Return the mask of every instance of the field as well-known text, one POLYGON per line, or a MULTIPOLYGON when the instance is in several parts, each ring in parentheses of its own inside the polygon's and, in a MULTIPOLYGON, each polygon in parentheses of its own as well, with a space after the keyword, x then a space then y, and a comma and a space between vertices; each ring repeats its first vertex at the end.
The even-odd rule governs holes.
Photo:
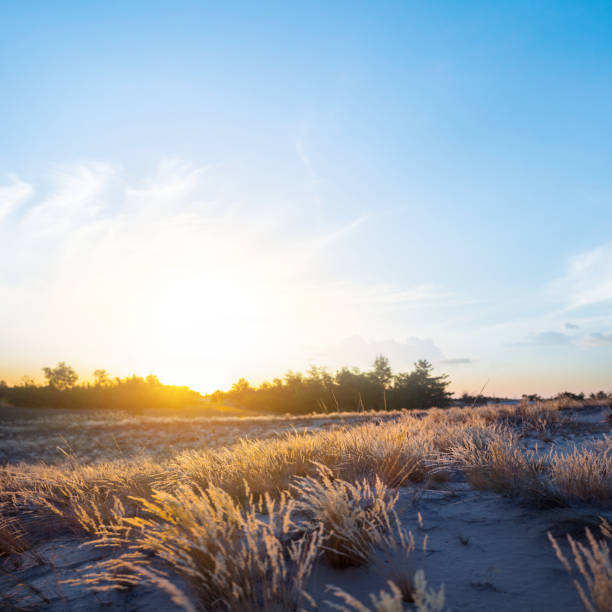
POLYGON ((75 610, 88 609, 149 610, 455 610, 612 610, 612 576, 607 541, 612 534, 612 442, 609 407, 542 403, 440 410, 325 414, 294 417, 182 417, 111 415, 101 413, 4 410, 0 430, 0 608, 10 610, 75 610))

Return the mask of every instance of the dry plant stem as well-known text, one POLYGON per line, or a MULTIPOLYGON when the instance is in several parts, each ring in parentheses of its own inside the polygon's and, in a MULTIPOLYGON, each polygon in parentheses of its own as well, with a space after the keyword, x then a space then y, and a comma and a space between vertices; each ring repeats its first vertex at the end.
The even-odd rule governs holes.
MULTIPOLYGON (((332 585, 328 585, 327 589, 334 595, 344 601, 345 605, 341 605, 331 601, 324 602, 335 609, 345 612, 403 612, 404 608, 402 595, 401 591, 393 581, 388 581, 390 593, 381 589, 378 595, 370 594, 372 608, 369 608, 345 591, 332 585)), ((414 602, 417 612, 444 612, 445 599, 443 586, 437 591, 428 589, 423 570, 418 570, 414 577, 414 602)))
POLYGON ((552 483, 567 502, 580 501, 604 506, 612 504, 612 448, 607 448, 602 452, 586 449, 578 449, 575 445, 571 452, 552 456, 549 467, 552 483))
MULTIPOLYGON (((368 564, 378 549, 408 554, 415 547, 411 535, 402 529, 395 511, 398 487, 462 471, 472 486, 547 503, 583 501, 605 505, 610 502, 611 444, 602 440, 601 448, 579 449, 563 454, 542 456, 522 448, 520 437, 527 430, 539 431, 560 425, 564 417, 556 405, 528 405, 520 407, 491 406, 396 414, 392 419, 337 426, 333 429, 295 432, 264 440, 243 440, 229 448, 183 452, 165 463, 143 459, 84 464, 71 455, 62 466, 22 465, 0 467, 0 503, 7 522, 0 524, 4 536, 1 543, 10 554, 20 548, 20 533, 15 541, 13 517, 29 513, 28 525, 39 538, 52 537, 59 522, 81 535, 89 534, 98 545, 115 546, 118 557, 94 568, 81 579, 95 588, 120 587, 145 579, 167 590, 173 598, 204 609, 293 610, 309 600, 304 590, 316 556, 322 553, 330 564, 339 566, 368 564), (183 595, 172 582, 169 574, 180 575, 190 589, 183 595), (156 569, 161 561, 169 571, 167 576, 156 569)), ((575 543, 584 567, 592 577, 604 575, 606 548, 582 549, 575 543)), ((598 593, 606 591, 595 578, 583 588, 584 597, 595 602, 590 586, 598 593)), ((404 586, 400 576, 396 576, 402 597, 417 585, 404 586)))
MULTIPOLYGON (((114 534, 107 532, 95 542, 99 545, 114 545, 123 541, 130 551, 116 559, 94 566, 77 581, 97 588, 122 587, 144 577, 170 592, 170 584, 162 574, 157 573, 154 581, 147 572, 152 572, 150 553, 162 560, 189 584, 197 607, 208 610, 249 610, 265 612, 275 610, 296 610, 307 597, 303 587, 309 576, 319 548, 319 533, 315 531, 297 540, 293 539, 294 527, 292 520, 293 502, 284 495, 278 503, 268 497, 264 502, 265 520, 258 518, 254 501, 246 510, 224 491, 214 487, 204 490, 184 487, 173 493, 155 490, 151 500, 138 499, 143 517, 125 517, 116 525, 114 534)), ((175 587, 173 598, 188 601, 175 587)))
POLYGON ((559 414, 557 405, 538 405, 526 407, 485 406, 472 409, 431 410, 423 413, 400 413, 393 420, 338 427, 332 431, 294 432, 274 439, 243 441, 228 449, 183 452, 167 463, 160 463, 145 459, 116 461, 86 466, 72 458, 63 466, 0 466, 0 500, 12 503, 17 513, 22 508, 35 509, 43 524, 54 513, 77 529, 95 532, 101 524, 114 521, 120 504, 128 515, 138 511, 131 497, 150 498, 152 489, 172 491, 182 486, 220 487, 236 498, 244 499, 245 480, 255 498, 268 494, 279 496, 290 487, 294 477, 312 477, 317 473, 316 462, 327 466, 335 476, 350 481, 379 478, 388 486, 393 487, 445 477, 458 467, 463 470, 474 487, 492 489, 504 494, 525 496, 546 503, 588 500, 606 504, 609 498, 611 453, 588 455, 586 450, 555 458, 554 464, 521 449, 508 424, 547 422, 554 423, 559 414))
POLYGON ((325 558, 334 567, 359 566, 369 561, 375 547, 384 545, 385 534, 392 531, 393 510, 397 500, 397 494, 392 494, 377 477, 373 486, 365 480, 360 482, 352 483, 334 478, 330 469, 319 464, 317 477, 298 477, 293 488, 297 500, 296 509, 309 521, 320 527, 323 537, 323 546, 325 558))
MULTIPOLYGON (((568 534, 567 538, 572 552, 575 565, 583 579, 584 585, 577 579, 573 577, 573 582, 585 608, 589 612, 609 612, 612 608, 612 570, 609 547, 605 541, 597 541, 587 527, 586 535, 589 546, 576 541, 568 534)), ((549 532, 548 536, 557 556, 569 574, 573 576, 573 569, 570 561, 566 558, 554 537, 549 532)), ((605 525, 603 530, 605 534, 605 525)))

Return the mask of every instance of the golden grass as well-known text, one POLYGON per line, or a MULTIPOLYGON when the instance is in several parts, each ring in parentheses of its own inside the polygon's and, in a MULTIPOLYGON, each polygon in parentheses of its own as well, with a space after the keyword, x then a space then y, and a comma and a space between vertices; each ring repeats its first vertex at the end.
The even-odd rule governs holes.
POLYGON ((369 562, 375 549, 389 547, 392 543, 409 541, 402 530, 394 510, 397 499, 397 493, 393 494, 377 476, 372 484, 365 480, 353 483, 334 478, 332 471, 325 466, 319 465, 317 477, 308 477, 296 478, 293 488, 297 501, 295 509, 322 533, 322 546, 325 558, 332 567, 360 566, 369 562))
POLYGON ((467 429, 464 436, 450 450, 448 457, 463 471, 469 483, 476 489, 490 490, 505 495, 522 497, 542 503, 562 503, 554 495, 546 478, 548 458, 539 456, 534 452, 522 448, 511 430, 498 428, 476 431, 467 429))
POLYGON ((559 493, 567 502, 580 501, 608 507, 612 502, 612 449, 608 447, 604 452, 588 449, 580 449, 574 446, 571 452, 551 455, 549 470, 552 483, 559 493))
POLYGON ((19 555, 29 549, 25 532, 15 517, 5 516, 0 512, 0 561, 15 555, 19 555))
POLYGON ((607 444, 604 450, 602 442, 594 448, 579 448, 575 446, 568 452, 551 450, 544 454, 523 448, 514 431, 505 427, 493 426, 486 429, 477 430, 466 428, 463 437, 457 440, 446 456, 448 460, 463 471, 468 481, 474 488, 494 491, 505 495, 521 497, 543 505, 567 505, 577 502, 590 503, 605 507, 612 503, 612 448, 607 444))
MULTIPOLYGON (((377 594, 370 594, 372 608, 369 608, 345 591, 337 587, 331 585, 327 588, 335 596, 343 600, 345 605, 341 605, 332 601, 325 601, 330 607, 345 612, 404 612, 404 600, 400 588, 392 581, 387 582, 390 592, 382 590, 377 594)), ((428 588, 424 573, 421 569, 415 573, 413 582, 415 586, 413 593, 414 604, 417 612, 444 612, 445 598, 443 584, 438 591, 428 588)))
MULTIPOLYGON (((588 546, 576 541, 568 533, 567 537, 576 567, 584 582, 584 586, 574 575, 572 566, 562 551, 556 540, 549 531, 548 536, 558 558, 571 576, 583 604, 587 612, 609 612, 612 608, 612 568, 608 544, 604 541, 597 541, 587 527, 586 534, 588 546)), ((609 524, 604 522, 603 534, 610 535, 609 524)))
MULTIPOLYGON (((396 514, 397 488, 412 483, 426 484, 462 472, 472 487, 534 500, 541 504, 583 502, 607 505, 612 499, 610 454, 595 447, 541 455, 522 446, 520 437, 528 431, 541 432, 564 424, 560 405, 437 410, 397 414, 393 419, 340 426, 330 430, 298 431, 265 440, 242 440, 230 448, 183 452, 163 463, 144 458, 86 465, 69 456, 63 466, 30 465, 0 467, 0 500, 12 517, 27 510, 38 534, 60 528, 75 530, 99 545, 116 547, 116 557, 96 566, 76 580, 97 589, 120 588, 145 580, 164 589, 185 609, 273 611, 298 609, 308 602, 307 581, 314 564, 321 555, 334 568, 370 564, 377 550, 396 550, 406 557, 414 550, 413 536, 402 528, 396 514), (188 591, 173 582, 168 572, 180 576, 188 591)), ((413 599, 419 610, 442 610, 444 593, 428 591, 422 574, 394 575, 390 594, 382 592, 371 601, 375 610, 395 610, 396 599, 413 599)), ((592 547, 589 558, 578 544, 574 545, 594 577, 605 556, 607 549, 592 547)), ((3 534, 11 533, 15 523, 0 523, 0 556, 3 534)), ((336 591, 349 607, 353 601, 336 591)))
MULTIPOLYGON (((401 591, 392 581, 388 582, 390 593, 382 590, 377 594, 371 594, 370 597, 374 612, 403 612, 404 608, 401 591)), ((328 590, 335 596, 343 600, 345 605, 342 605, 329 600, 325 602, 331 608, 345 612, 371 612, 371 609, 352 596, 341 588, 329 585, 328 590)))
POLYGON ((72 583, 85 584, 94 589, 122 588, 146 580, 166 590, 175 601, 184 607, 192 606, 190 597, 169 582, 165 575, 151 567, 151 554, 161 560, 188 583, 198 607, 208 610, 296 610, 309 599, 304 586, 321 551, 332 567, 343 567, 366 564, 376 549, 402 552, 406 557, 414 548, 413 536, 403 530, 394 511, 397 495, 388 490, 380 479, 351 483, 334 478, 330 469, 319 464, 317 477, 296 478, 291 495, 283 493, 277 501, 267 494, 257 502, 246 490, 247 503, 241 503, 222 489, 212 486, 205 490, 183 486, 173 492, 154 490, 151 499, 138 499, 139 516, 126 516, 117 511, 112 522, 99 527, 93 545, 124 548, 124 552, 117 557, 92 567, 72 583))
POLYGON ((292 520, 293 502, 285 495, 277 503, 268 496, 262 504, 251 503, 247 510, 227 493, 215 486, 205 490, 183 487, 172 493, 154 490, 151 500, 138 499, 142 517, 124 517, 101 534, 94 544, 101 546, 126 545, 127 551, 117 558, 92 567, 77 582, 90 585, 93 589, 121 588, 145 579, 167 590, 176 602, 184 606, 190 599, 151 566, 151 554, 162 560, 189 584, 198 608, 209 610, 249 610, 265 612, 276 610, 296 610, 308 596, 303 588, 318 553, 319 533, 315 530, 296 539, 296 528, 292 520))
MULTIPOLYGON (((71 459, 61 466, 30 465, 0 467, 0 500, 21 507, 37 507, 41 520, 48 520, 49 515, 61 516, 78 529, 95 530, 97 525, 113 518, 118 498, 128 513, 136 511, 131 497, 149 498, 153 489, 171 491, 183 486, 219 487, 238 499, 244 499, 245 483, 255 498, 270 494, 277 497, 290 488, 295 477, 316 477, 318 464, 325 465, 337 477, 351 482, 378 477, 388 487, 444 479, 456 469, 462 470, 473 487, 532 498, 606 501, 608 494, 609 454, 581 451, 548 460, 522 448, 509 422, 542 422, 535 407, 485 407, 470 409, 431 410, 424 413, 404 413, 389 421, 373 421, 326 431, 308 431, 289 433, 273 439, 241 441, 230 448, 183 452, 165 463, 140 458, 87 465, 71 459)), ((559 414, 558 407, 540 406, 541 415, 559 414)), ((556 422, 553 417, 546 416, 547 422, 556 422)))

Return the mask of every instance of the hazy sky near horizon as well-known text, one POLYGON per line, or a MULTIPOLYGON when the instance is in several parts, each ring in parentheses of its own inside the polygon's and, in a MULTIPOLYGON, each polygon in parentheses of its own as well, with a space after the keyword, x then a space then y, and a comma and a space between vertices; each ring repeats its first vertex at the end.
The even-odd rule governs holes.
POLYGON ((612 389, 612 7, 604 2, 398 2, 366 3, 38 2, 0 4, 0 378, 16 381, 25 373, 40 378, 40 368, 65 359, 85 378, 100 366, 117 375, 156 373, 165 382, 190 385, 204 392, 227 386, 241 375, 259 381, 310 365, 369 365, 377 353, 387 354, 398 371, 422 356, 453 377, 453 390, 475 392, 487 381, 489 394, 612 389))

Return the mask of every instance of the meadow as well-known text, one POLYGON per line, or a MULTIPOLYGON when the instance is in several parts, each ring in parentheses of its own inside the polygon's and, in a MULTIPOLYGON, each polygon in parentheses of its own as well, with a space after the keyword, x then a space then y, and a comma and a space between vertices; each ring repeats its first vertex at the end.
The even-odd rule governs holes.
POLYGON ((0 477, 0 608, 10 610, 70 610, 110 608, 129 610, 312 610, 401 611, 552 609, 602 611, 612 609, 612 574, 607 543, 612 534, 612 442, 609 407, 557 401, 410 411, 366 411, 286 416, 179 417, 42 411, 5 414, 0 429, 2 452, 0 477))

